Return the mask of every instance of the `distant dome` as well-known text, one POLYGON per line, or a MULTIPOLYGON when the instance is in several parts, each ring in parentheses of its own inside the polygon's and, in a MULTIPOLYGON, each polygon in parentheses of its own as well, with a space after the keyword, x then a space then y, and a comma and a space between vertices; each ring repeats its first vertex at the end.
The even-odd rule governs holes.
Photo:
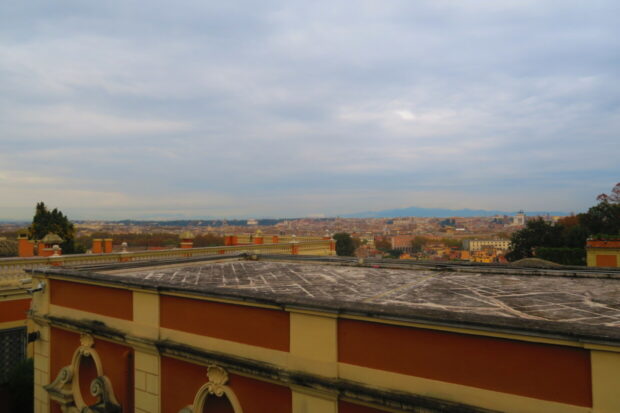
POLYGON ((49 232, 41 241, 45 244, 59 244, 63 242, 63 239, 59 236, 57 234, 49 232))
POLYGON ((195 238, 194 234, 189 231, 184 231, 184 232, 180 234, 179 238, 182 239, 193 239, 195 238))

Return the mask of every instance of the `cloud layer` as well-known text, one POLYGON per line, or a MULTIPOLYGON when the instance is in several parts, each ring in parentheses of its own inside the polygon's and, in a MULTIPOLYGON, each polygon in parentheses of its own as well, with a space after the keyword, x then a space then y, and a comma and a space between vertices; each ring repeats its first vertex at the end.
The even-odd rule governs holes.
POLYGON ((148 3, 132 1, 86 2, 4 2, 0 7, 0 218, 28 218, 39 199, 81 218, 136 218, 147 215, 201 217, 330 215, 411 205, 448 208, 582 210, 593 204, 596 194, 610 189, 620 178, 620 25, 617 1, 532 1, 361 1, 327 2, 246 1, 233 3, 194 1, 173 3, 154 0, 148 3))

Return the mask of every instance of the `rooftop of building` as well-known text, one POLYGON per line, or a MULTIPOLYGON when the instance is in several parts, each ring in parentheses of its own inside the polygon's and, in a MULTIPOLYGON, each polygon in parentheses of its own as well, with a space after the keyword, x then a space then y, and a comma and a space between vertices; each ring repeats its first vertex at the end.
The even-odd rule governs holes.
POLYGON ((238 256, 224 259, 215 257, 213 261, 193 259, 162 263, 119 264, 78 269, 50 268, 37 270, 50 275, 111 283, 122 286, 171 291, 275 305, 412 322, 518 333, 601 343, 620 343, 620 272, 585 269, 542 269, 465 265, 425 265, 380 261, 360 264, 352 260, 307 258, 284 256, 257 257, 253 260, 238 256))

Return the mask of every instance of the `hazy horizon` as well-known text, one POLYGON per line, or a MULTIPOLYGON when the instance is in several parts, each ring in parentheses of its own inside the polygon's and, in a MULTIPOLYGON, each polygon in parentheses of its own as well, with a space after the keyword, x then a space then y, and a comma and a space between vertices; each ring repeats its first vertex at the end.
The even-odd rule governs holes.
POLYGON ((115 0, 107 2, 4 2, 0 10, 0 219, 30 219, 39 200, 60 209, 72 219, 134 219, 146 216, 197 217, 275 217, 332 216, 413 206, 427 208, 582 212, 596 203, 596 195, 610 190, 620 179, 620 24, 620 3, 614 1, 562 2, 523 0, 493 1, 293 2, 275 1, 223 3, 153 1, 149 5, 115 0))
MULTIPOLYGON (((79 215, 73 216, 70 212, 62 211, 71 221, 123 221, 127 220, 136 221, 163 221, 186 220, 194 221, 207 220, 226 220, 269 219, 287 220, 288 219, 306 219, 310 218, 323 219, 346 218, 389 218, 412 217, 421 217, 425 218, 434 217, 438 218, 455 217, 488 217, 499 214, 511 216, 520 211, 507 211, 472 209, 467 208, 461 209, 429 208, 418 208, 413 206, 406 208, 399 208, 386 210, 364 211, 358 211, 333 215, 326 215, 318 214, 302 216, 287 215, 277 216, 267 216, 253 215, 217 217, 211 216, 195 216, 176 214, 144 214, 133 217, 105 218, 88 218, 79 215), (372 213, 385 213, 391 211, 405 211, 412 208, 417 209, 428 210, 427 214, 397 215, 389 215, 373 216, 372 213), (437 212, 437 215, 427 215, 433 211, 437 212), (459 216, 458 213, 468 212, 459 216), (451 214, 447 212, 453 212, 456 214, 451 214), (482 214, 476 214, 481 212, 485 212, 482 214)), ((567 215, 571 213, 578 213, 586 211, 559 211, 547 210, 545 211, 524 211, 526 215, 537 215, 547 213, 553 215, 567 215)), ((32 219, 32 214, 30 217, 16 218, 0 218, 0 222, 30 222, 32 219)), ((46 204, 49 209, 53 209, 54 206, 46 204)))

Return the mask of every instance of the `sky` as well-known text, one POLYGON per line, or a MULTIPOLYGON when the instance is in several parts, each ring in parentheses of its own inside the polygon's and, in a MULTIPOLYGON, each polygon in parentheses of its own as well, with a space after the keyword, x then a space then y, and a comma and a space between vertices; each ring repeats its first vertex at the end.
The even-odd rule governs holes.
POLYGON ((620 4, 617 0, 563 1, 536 0, 298 1, 102 1, 32 1, 0 2, 0 219, 29 219, 38 200, 77 219, 283 217, 326 216, 410 206, 461 209, 584 211, 595 203, 596 195, 610 190, 620 179, 620 4))

